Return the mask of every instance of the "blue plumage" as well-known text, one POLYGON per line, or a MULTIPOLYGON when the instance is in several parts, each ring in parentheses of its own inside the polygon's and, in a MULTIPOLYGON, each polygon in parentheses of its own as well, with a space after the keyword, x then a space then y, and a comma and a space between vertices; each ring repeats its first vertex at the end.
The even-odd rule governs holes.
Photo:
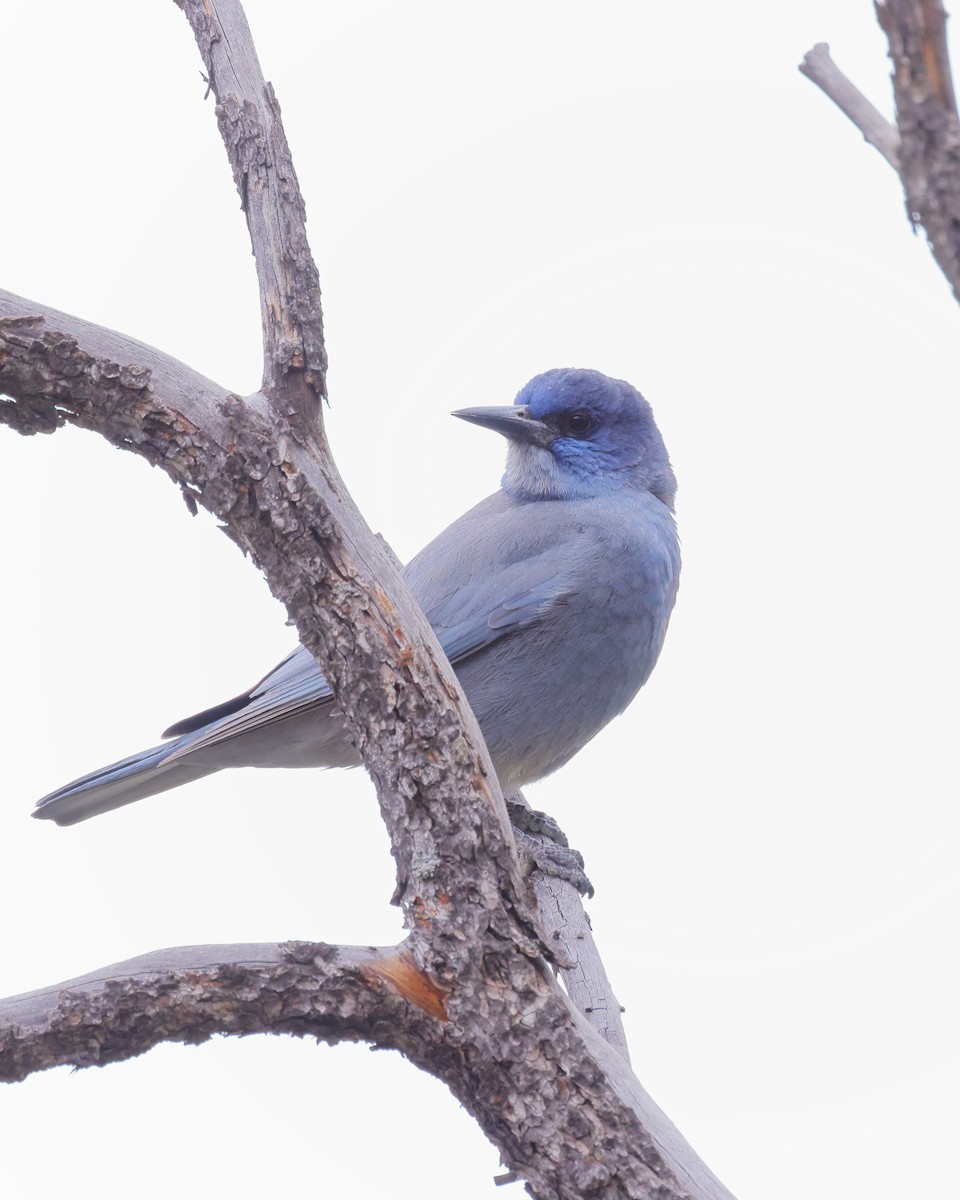
MULTIPOLYGON (((455 415, 506 435, 509 455, 501 489, 455 521, 407 565, 403 574, 452 663, 480 724, 504 792, 556 770, 629 703, 655 666, 675 598, 681 562, 672 512, 676 483, 649 405, 632 386, 594 371, 565 369, 539 374, 519 392, 513 407, 460 409, 455 415)), ((248 693, 170 727, 174 740, 86 776, 41 799, 33 815, 68 825, 224 768, 238 766, 350 766, 359 763, 318 665, 300 646, 248 693)))

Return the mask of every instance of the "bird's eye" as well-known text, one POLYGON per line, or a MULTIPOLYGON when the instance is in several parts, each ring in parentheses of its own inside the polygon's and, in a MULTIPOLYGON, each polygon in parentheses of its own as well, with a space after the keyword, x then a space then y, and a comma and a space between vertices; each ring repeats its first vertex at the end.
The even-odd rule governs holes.
POLYGON ((561 433, 577 438, 583 438, 595 429, 595 421, 589 412, 580 409, 561 415, 559 423, 561 433))

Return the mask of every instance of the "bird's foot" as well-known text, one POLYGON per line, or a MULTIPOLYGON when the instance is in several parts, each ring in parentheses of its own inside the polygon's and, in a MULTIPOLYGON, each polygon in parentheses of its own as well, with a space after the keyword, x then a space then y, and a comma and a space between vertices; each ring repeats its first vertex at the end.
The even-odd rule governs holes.
POLYGON ((529 870, 535 869, 571 883, 582 896, 594 896, 594 888, 585 873, 583 856, 569 845, 568 839, 555 820, 546 813, 533 809, 511 797, 507 797, 507 807, 514 830, 522 860, 529 870))
POLYGON ((556 821, 545 812, 530 808, 525 802, 521 802, 511 797, 507 797, 506 801, 511 823, 516 831, 527 834, 540 835, 562 848, 569 848, 569 841, 556 821))
POLYGON ((584 869, 584 861, 582 855, 574 849, 553 845, 548 842, 542 842, 518 830, 518 839, 523 856, 528 860, 531 868, 539 870, 545 874, 564 880, 573 885, 582 896, 593 897, 595 890, 584 869))

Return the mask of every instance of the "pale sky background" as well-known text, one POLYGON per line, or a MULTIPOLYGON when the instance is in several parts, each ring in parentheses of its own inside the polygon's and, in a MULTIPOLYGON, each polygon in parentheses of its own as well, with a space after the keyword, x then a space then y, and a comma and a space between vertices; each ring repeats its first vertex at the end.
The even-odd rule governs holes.
MULTIPOLYGON (((552 366, 591 366, 636 383, 653 405, 676 467, 685 565, 679 603, 658 670, 633 707, 557 776, 529 791, 583 850, 599 894, 588 908, 626 1016, 634 1063, 645 1086, 739 1200, 948 1195, 956 1164, 958 1044, 956 791, 958 311, 922 240, 909 233, 897 177, 795 66, 820 39, 883 111, 891 111, 885 47, 867 0, 715 3, 254 3, 247 6, 266 76, 275 83, 304 192, 322 281, 331 360, 328 429, 339 465, 363 512, 404 559, 499 482, 503 441, 448 417, 450 408, 508 401, 530 376, 552 366)), ((380 944, 401 936, 386 837, 363 773, 230 772, 64 831, 28 818, 34 798, 85 771, 154 743, 165 725, 252 684, 291 647, 293 636, 260 576, 205 514, 192 520, 167 477, 87 433, 26 440, 1 429, 4 681, 0 993, 17 993, 164 945, 297 938, 380 944)), ((257 291, 248 241, 190 31, 173 3, 53 2, 4 14, 0 285, 152 343, 242 393, 259 383, 257 291)), ((493 1189, 499 1157, 443 1087, 394 1055, 255 1037, 159 1051, 104 1071, 52 1072, 0 1091, 0 1157, 5 1198, 298 1194, 482 1200, 523 1193, 493 1189)))

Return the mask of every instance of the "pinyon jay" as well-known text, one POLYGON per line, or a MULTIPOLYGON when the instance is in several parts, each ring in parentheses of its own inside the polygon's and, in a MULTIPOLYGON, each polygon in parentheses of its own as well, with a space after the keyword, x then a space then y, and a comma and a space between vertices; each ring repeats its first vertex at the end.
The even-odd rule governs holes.
MULTIPOLYGON (((650 675, 660 651, 677 590, 680 562, 673 512, 675 478, 649 405, 631 385, 591 370, 557 369, 536 376, 520 391, 513 406, 464 408, 453 415, 505 435, 509 453, 501 488, 450 525, 406 566, 403 577, 432 625, 478 719, 504 794, 557 770, 626 707, 650 675)), ((228 767, 347 767, 360 763, 328 685, 312 655, 300 646, 247 693, 173 725, 163 736, 172 740, 84 776, 39 800, 34 815, 66 826, 228 767)))

